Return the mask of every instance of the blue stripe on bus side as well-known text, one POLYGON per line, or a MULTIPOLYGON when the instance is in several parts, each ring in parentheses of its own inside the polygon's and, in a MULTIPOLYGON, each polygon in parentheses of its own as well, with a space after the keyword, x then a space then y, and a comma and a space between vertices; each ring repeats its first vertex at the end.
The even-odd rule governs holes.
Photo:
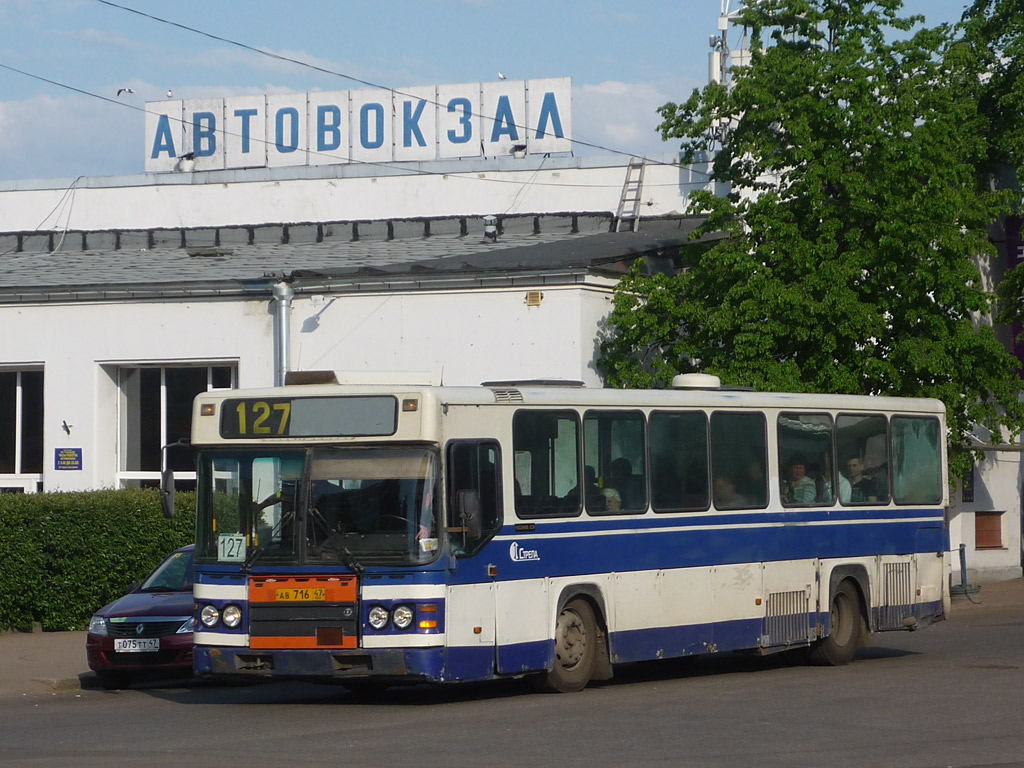
POLYGON ((759 639, 763 632, 764 619, 747 619, 707 624, 653 628, 613 632, 610 637, 611 657, 613 663, 631 662, 757 647, 759 639))
POLYGON ((503 536, 492 541, 472 559, 460 561, 452 576, 452 584, 469 584, 487 581, 486 565, 498 565, 498 581, 534 578, 574 576, 598 572, 623 572, 793 560, 866 557, 880 555, 932 554, 948 550, 948 533, 939 517, 909 520, 849 521, 795 521, 783 525, 665 530, 647 534, 626 528, 597 535, 583 529, 552 536, 546 530, 503 536))

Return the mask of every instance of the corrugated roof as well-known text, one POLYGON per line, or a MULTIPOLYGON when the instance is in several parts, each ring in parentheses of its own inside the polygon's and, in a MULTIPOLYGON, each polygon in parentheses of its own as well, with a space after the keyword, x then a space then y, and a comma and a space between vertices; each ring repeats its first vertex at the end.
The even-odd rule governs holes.
POLYGON ((350 222, 210 230, 174 230, 67 233, 29 233, 0 237, 0 254, 0 303, 155 297, 159 295, 219 295, 266 291, 267 283, 284 278, 300 283, 351 282, 408 278, 421 282, 442 278, 599 270, 620 271, 639 255, 666 252, 674 253, 699 222, 691 217, 644 221, 642 232, 611 232, 612 217, 569 215, 501 218, 497 241, 484 240, 482 219, 453 219, 405 222, 350 222))

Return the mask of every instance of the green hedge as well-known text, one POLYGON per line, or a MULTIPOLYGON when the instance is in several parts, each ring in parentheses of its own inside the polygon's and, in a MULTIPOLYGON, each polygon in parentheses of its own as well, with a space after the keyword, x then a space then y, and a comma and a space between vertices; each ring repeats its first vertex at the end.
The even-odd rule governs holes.
POLYGON ((195 494, 178 492, 176 502, 177 516, 167 521, 161 511, 159 493, 156 489, 131 489, 127 490, 44 494, 0 494, 0 629, 26 629, 39 622, 44 630, 85 629, 94 611, 125 593, 127 585, 142 580, 169 552, 194 540, 195 494))

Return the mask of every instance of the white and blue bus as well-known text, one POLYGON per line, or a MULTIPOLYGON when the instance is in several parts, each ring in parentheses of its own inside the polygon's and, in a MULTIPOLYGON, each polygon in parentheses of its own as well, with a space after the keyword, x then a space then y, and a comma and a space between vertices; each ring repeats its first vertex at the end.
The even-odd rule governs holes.
POLYGON ((745 649, 761 653, 804 647, 816 664, 847 664, 870 632, 914 628, 943 617, 948 607, 949 560, 944 405, 937 400, 751 392, 726 389, 709 375, 679 376, 671 389, 648 391, 593 389, 557 382, 494 382, 475 387, 339 385, 333 375, 315 384, 203 393, 195 400, 192 443, 197 452, 197 495, 195 672, 204 677, 331 679, 353 685, 480 680, 531 675, 547 690, 575 692, 594 679, 608 679, 618 663, 745 649))

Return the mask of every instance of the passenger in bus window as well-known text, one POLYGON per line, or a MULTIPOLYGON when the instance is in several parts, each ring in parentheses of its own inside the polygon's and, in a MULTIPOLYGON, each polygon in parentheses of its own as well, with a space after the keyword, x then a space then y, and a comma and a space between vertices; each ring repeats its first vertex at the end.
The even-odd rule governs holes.
POLYGON ((805 458, 798 454, 790 459, 787 469, 787 481, 783 488, 783 497, 786 502, 792 504, 814 504, 817 491, 815 483, 807 474, 807 463, 805 458))
POLYGON ((767 482, 764 463, 764 452, 752 452, 749 456, 745 465, 745 470, 741 479, 740 490, 741 494, 750 500, 754 506, 760 507, 765 506, 767 482))
MULTIPOLYGON (((610 490, 614 490, 618 497, 619 507, 616 511, 626 509, 633 509, 637 507, 638 495, 635 489, 635 484, 641 479, 633 475, 631 462, 626 457, 620 457, 611 461, 609 468, 609 482, 610 490)), ((609 510, 612 509, 611 495, 606 494, 606 498, 609 502, 609 510)))
MULTIPOLYGON (((822 473, 819 477, 819 494, 818 501, 822 503, 831 504, 835 503, 835 495, 832 488, 832 456, 831 451, 827 450, 821 454, 820 461, 822 473)), ((843 474, 839 472, 838 481, 839 500, 844 504, 849 502, 851 497, 851 489, 849 481, 843 474)))
POLYGON ((589 465, 585 465, 584 470, 584 499, 589 509, 603 508, 603 498, 597 482, 597 474, 595 468, 589 465))
POLYGON ((854 455, 847 459, 846 464, 851 490, 850 501, 854 503, 874 502, 878 500, 878 493, 876 484, 873 478, 865 474, 863 460, 858 456, 854 455))
POLYGON ((733 509, 751 506, 751 500, 738 493, 735 479, 730 474, 720 474, 715 476, 713 486, 715 507, 722 509, 733 509))

